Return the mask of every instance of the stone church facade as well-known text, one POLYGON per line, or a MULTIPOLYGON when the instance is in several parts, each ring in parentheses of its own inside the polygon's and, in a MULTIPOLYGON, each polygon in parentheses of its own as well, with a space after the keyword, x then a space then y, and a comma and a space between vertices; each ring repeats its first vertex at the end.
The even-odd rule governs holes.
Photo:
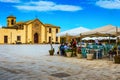
POLYGON ((60 33, 60 28, 59 26, 55 26, 50 24, 43 24, 40 20, 36 18, 37 19, 27 21, 25 22, 16 22, 16 17, 12 16, 8 16, 7 19, 7 27, 4 27, 0 28, 0 44, 14 44, 18 43, 29 44, 29 43, 34 44, 49 43, 53 42, 54 43, 60 43, 60 37, 57 37, 56 35, 59 31, 60 33))

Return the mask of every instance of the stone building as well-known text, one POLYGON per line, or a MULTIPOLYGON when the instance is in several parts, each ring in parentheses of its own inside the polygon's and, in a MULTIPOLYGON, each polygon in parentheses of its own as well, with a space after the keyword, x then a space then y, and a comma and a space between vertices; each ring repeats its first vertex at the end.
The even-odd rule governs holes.
POLYGON ((0 44, 11 44, 20 43, 27 44, 31 43, 33 44, 48 43, 52 43, 50 42, 58 43, 60 42, 60 38, 55 35, 59 32, 60 32, 60 28, 59 26, 55 26, 50 24, 44 24, 38 19, 37 18, 33 20, 31 20, 24 22, 16 22, 16 17, 12 16, 8 16, 7 19, 7 27, 4 27, 0 28, 0 44))

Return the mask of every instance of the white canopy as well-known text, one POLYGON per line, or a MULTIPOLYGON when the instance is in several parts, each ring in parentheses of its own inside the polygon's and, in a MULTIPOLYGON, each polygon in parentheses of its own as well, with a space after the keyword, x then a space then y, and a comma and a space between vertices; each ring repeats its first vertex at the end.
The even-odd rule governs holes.
POLYGON ((102 40, 110 40, 108 39, 112 40, 116 40, 116 37, 84 37, 86 38, 82 38, 82 40, 97 40, 95 39, 102 40))
POLYGON ((118 36, 120 33, 120 28, 118 28, 114 27, 114 28, 108 31, 102 33, 108 34, 115 35, 118 36), (117 35, 116 34, 116 28, 118 32, 117 31, 117 35))
MULTIPOLYGON (((104 27, 97 28, 93 30, 82 33, 83 36, 108 36, 108 34, 112 35, 116 35, 116 27, 111 25, 106 25, 108 26, 102 26, 104 27)), ((118 31, 120 31, 120 28, 118 28, 118 31)))
POLYGON ((62 36, 60 37, 68 36, 72 36, 81 35, 79 34, 87 31, 89 31, 91 30, 83 27, 78 27, 80 28, 76 28, 69 30, 58 33, 57 36, 62 36))

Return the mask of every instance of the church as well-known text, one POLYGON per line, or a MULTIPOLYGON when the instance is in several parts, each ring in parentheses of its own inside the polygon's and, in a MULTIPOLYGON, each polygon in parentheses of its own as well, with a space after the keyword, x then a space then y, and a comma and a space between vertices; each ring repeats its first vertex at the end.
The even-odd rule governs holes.
POLYGON ((33 20, 31 20, 24 22, 16 22, 16 17, 12 15, 11 15, 7 17, 7 26, 5 27, 0 28, 0 44, 35 44, 50 43, 60 43, 60 37, 57 37, 56 34, 60 32, 60 27, 58 26, 53 25, 49 24, 44 24, 38 19, 37 18, 33 20))

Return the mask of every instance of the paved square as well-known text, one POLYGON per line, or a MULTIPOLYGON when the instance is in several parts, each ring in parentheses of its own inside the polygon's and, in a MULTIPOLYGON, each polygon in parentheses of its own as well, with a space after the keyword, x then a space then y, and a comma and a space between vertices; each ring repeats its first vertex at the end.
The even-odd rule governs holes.
POLYGON ((33 55, 29 55, 29 53, 23 54, 22 51, 17 50, 19 51, 13 53, 12 51, 11 53, 9 48, 7 52, 5 46, 5 50, 0 48, 0 80, 120 80, 120 64, 114 64, 113 61, 109 61, 109 59, 101 59, 95 60, 97 59, 91 60, 87 60, 83 58, 82 59, 78 59, 75 57, 68 58, 66 57, 56 55, 52 56, 46 55, 41 55, 42 52, 39 53, 40 55, 33 53, 33 55))

